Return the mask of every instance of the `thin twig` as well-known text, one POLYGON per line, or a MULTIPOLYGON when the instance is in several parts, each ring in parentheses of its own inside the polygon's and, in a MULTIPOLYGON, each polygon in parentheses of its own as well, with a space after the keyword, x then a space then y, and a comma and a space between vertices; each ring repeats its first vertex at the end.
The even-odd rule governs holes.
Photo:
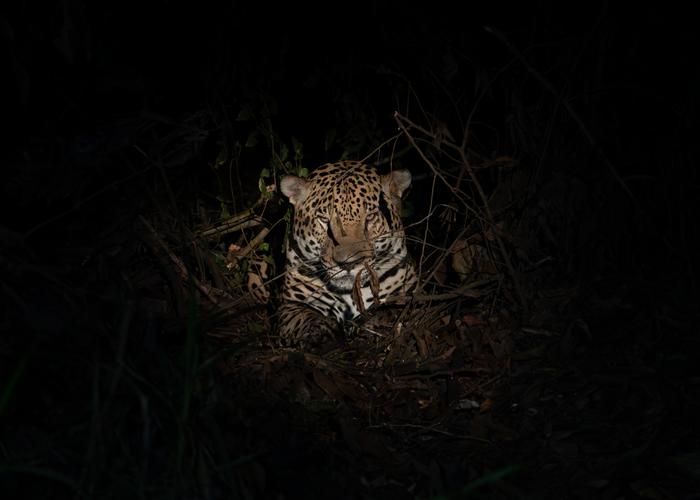
POLYGON ((125 177, 117 180, 106 185, 85 198, 77 202, 71 207, 63 211, 36 225, 27 231, 22 235, 22 239, 25 240, 32 236, 33 234, 47 226, 76 211, 92 200, 105 192, 115 188, 120 185, 148 172, 153 166, 149 166, 125 177))
MULTIPOLYGON (((524 311, 528 311, 528 306, 521 288, 519 278, 511 261, 509 255, 497 228, 493 214, 490 208, 489 201, 467 157, 465 149, 446 139, 441 136, 438 147, 443 144, 447 146, 458 153, 463 166, 469 175, 478 193, 482 203, 488 224, 492 229, 509 274, 512 280, 520 304, 524 311)), ((461 191, 456 187, 449 184, 440 173, 438 168, 432 163, 418 147, 415 140, 409 132, 405 124, 417 130, 430 137, 437 139, 434 134, 414 123, 407 118, 395 112, 394 117, 397 122, 409 139, 410 142, 415 145, 419 153, 424 160, 435 174, 443 180, 448 187, 466 206, 465 202, 460 195, 461 191)))
POLYGON ((385 303, 390 304, 402 304, 408 302, 424 302, 448 300, 461 297, 479 298, 488 292, 476 290, 477 288, 502 281, 500 275, 493 278, 470 282, 463 285, 453 290, 439 294, 415 294, 408 296, 397 295, 395 296, 390 296, 385 299, 385 303))
POLYGON ((521 52, 515 47, 510 42, 500 31, 491 27, 485 27, 485 30, 498 38, 506 47, 509 50, 518 58, 526 69, 534 76, 536 80, 560 102, 561 102, 571 117, 577 125, 594 150, 599 156, 608 169, 610 174, 628 196, 635 206, 640 207, 631 191, 617 171, 616 167, 608 158, 579 115, 568 102, 543 75, 532 66, 521 52))
POLYGON ((489 201, 469 162, 463 149, 461 149, 460 154, 462 158, 463 165, 467 171, 482 201, 485 212, 490 226, 493 230, 493 234, 512 280, 520 303, 524 311, 527 311, 528 307, 520 285, 519 275, 516 272, 499 231, 490 207, 489 201))
POLYGON ((254 250, 262 243, 264 239, 268 234, 270 230, 267 228, 262 228, 255 237, 251 239, 249 243, 244 247, 235 253, 234 256, 238 258, 244 258, 254 250))
POLYGON ((444 261, 453 251, 456 245, 462 242, 462 239, 468 228, 463 228, 462 230, 453 241, 449 248, 444 252, 440 256, 433 267, 433 269, 425 280, 426 283, 430 281, 435 275, 444 261))
POLYGON ((436 433, 450 437, 465 440, 474 441, 486 444, 491 444, 492 441, 474 436, 461 435, 442 430, 431 426, 424 426, 416 424, 397 424, 381 423, 383 424, 374 425, 367 427, 370 429, 375 429, 388 428, 393 430, 402 428, 409 429, 413 429, 436 433))
POLYGON ((262 222, 261 217, 253 215, 251 209, 230 218, 214 227, 204 230, 199 231, 198 235, 208 238, 213 237, 219 237, 229 233, 236 232, 251 227, 259 226, 262 222))
POLYGON ((164 241, 160 238, 155 230, 143 216, 138 216, 139 221, 148 231, 144 234, 145 240, 152 248, 155 251, 158 247, 167 254, 169 258, 184 281, 192 280, 195 285, 213 304, 218 305, 218 300, 210 292, 214 289, 210 286, 202 283, 195 277, 190 274, 181 259, 173 253, 164 241))
MULTIPOLYGON (((459 200, 466 206, 468 205, 464 199, 465 194, 449 182, 445 178, 440 171, 425 154, 421 148, 418 145, 404 123, 408 123, 413 128, 414 124, 397 112, 394 113, 394 118, 406 136, 424 161, 430 168, 432 171, 459 200)), ((425 135, 432 136, 430 133, 421 129, 425 135)))

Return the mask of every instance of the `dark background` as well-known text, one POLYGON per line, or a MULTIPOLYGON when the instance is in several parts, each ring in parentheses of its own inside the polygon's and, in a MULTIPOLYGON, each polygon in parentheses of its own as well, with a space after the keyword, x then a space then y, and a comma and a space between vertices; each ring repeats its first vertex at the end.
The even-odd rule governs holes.
MULTIPOLYGON (((258 117, 275 102, 271 126, 285 143, 293 136, 304 145, 304 162, 311 167, 346 155, 362 157, 397 130, 391 114, 420 112, 437 117, 454 130, 471 115, 475 141, 487 155, 497 152, 542 163, 546 168, 570 172, 597 190, 607 168, 596 154, 604 154, 641 203, 639 224, 649 224, 650 233, 627 235, 635 253, 644 252, 655 262, 671 256, 653 252, 681 252, 673 258, 693 255, 688 246, 695 235, 694 224, 679 227, 695 206, 694 140, 698 77, 692 17, 680 7, 640 3, 633 8, 605 2, 566 8, 555 3, 465 5, 463 13, 447 2, 429 6, 388 2, 341 6, 334 12, 288 5, 234 4, 185 7, 175 2, 153 2, 136 6, 114 3, 61 2, 50 7, 21 2, 3 16, 4 102, 6 177, 3 201, 17 212, 5 225, 19 232, 57 210, 75 182, 93 183, 88 190, 115 180, 115 168, 91 164, 96 151, 114 150, 141 139, 136 121, 152 112, 164 120, 180 120, 199 111, 210 116, 208 148, 198 168, 213 161, 223 144, 228 153, 252 131, 235 122, 244 107, 258 117), (491 26, 501 34, 557 92, 549 92, 500 39, 484 29, 491 26), (581 137, 582 130, 560 103, 565 98, 579 116, 597 146, 581 137), (325 147, 330 129, 348 140, 325 147), (79 182, 65 171, 82 169, 79 182)), ((237 167, 255 176, 268 160, 269 152, 254 151, 237 167)), ((694 274, 687 262, 682 279, 694 274)), ((603 196, 616 199, 620 193, 612 191, 603 196)), ((617 208, 604 207, 608 215, 617 208)))
MULTIPOLYGON (((655 329, 642 357, 663 391, 686 383, 665 407, 663 428, 679 430, 663 437, 668 447, 647 444, 645 459, 651 468, 629 472, 614 495, 644 497, 634 474, 672 477, 651 498, 697 493, 698 434, 690 429, 698 407, 698 375, 696 359, 698 226, 697 119, 700 90, 697 18, 679 3, 563 2, 472 3, 434 2, 347 2, 302 7, 293 3, 82 2, 18 2, 0 10, 0 63, 2 70, 1 268, 3 307, 0 346, 0 488, 54 499, 82 490, 89 499, 131 492, 128 481, 87 471, 82 440, 101 382, 93 370, 114 347, 104 340, 119 323, 119 308, 129 294, 113 284, 136 263, 116 256, 136 242, 132 224, 138 215, 155 212, 156 200, 170 196, 155 189, 160 174, 149 166, 157 156, 167 163, 175 204, 185 212, 196 202, 215 210, 221 200, 233 214, 256 199, 259 173, 280 158, 280 144, 303 143, 303 166, 310 168, 346 156, 361 159, 397 132, 395 110, 422 123, 440 123, 460 135, 469 116, 470 145, 484 157, 509 156, 537 175, 539 186, 575 185, 575 210, 564 214, 554 237, 559 264, 551 272, 581 291, 581 318, 593 307, 584 300, 593 296, 619 301, 626 315, 597 318, 625 343, 636 320, 655 329), (678 472, 663 461, 669 456, 685 456, 693 473, 678 472), (225 175, 214 166, 219 159, 235 166, 225 175), (669 326, 674 334, 661 335, 658 324, 669 326), (652 312, 639 321, 638 311, 652 312)), ((264 496, 295 480, 269 471, 294 461, 308 482, 318 456, 295 462, 290 442, 280 455, 249 472, 269 478, 233 496, 264 496)), ((227 498, 228 489, 173 494, 167 478, 142 478, 142 497, 227 498)), ((414 172, 413 204, 419 213, 429 170, 411 154, 400 160, 414 172)), ((128 468, 130 443, 115 447, 96 468, 128 468)), ((167 470, 169 443, 155 449, 154 470, 167 470)), ((446 487, 420 490, 409 495, 449 494, 455 482, 446 487)), ((256 462, 255 445, 248 441, 240 447, 247 460, 256 462)), ((521 476, 517 495, 539 497, 521 476)), ((125 425, 123 441, 130 442, 129 425, 125 425)), ((646 402, 633 408, 644 413, 646 402)))

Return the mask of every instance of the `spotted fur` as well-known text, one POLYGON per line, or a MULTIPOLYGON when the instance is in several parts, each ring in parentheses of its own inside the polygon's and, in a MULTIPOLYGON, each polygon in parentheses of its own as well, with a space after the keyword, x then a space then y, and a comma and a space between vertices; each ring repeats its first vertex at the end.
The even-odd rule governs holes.
POLYGON ((401 197, 410 184, 412 175, 406 170, 396 170, 381 176, 371 167, 360 162, 344 161, 319 167, 306 180, 292 175, 281 178, 281 192, 287 196, 294 207, 293 225, 287 248, 287 265, 279 318, 279 333, 285 344, 302 346, 318 344, 341 331, 343 322, 356 318, 375 303, 383 303, 391 295, 407 293, 415 284, 416 273, 406 248, 400 213, 401 197))

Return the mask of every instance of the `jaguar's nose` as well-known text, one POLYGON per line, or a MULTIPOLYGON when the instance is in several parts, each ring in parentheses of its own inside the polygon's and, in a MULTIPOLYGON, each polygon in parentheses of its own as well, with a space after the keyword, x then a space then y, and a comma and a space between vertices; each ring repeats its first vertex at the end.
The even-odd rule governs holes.
POLYGON ((338 245, 333 250, 333 258, 336 264, 342 269, 349 270, 356 266, 360 262, 372 256, 372 249, 368 242, 361 241, 363 242, 357 242, 347 245, 338 245))

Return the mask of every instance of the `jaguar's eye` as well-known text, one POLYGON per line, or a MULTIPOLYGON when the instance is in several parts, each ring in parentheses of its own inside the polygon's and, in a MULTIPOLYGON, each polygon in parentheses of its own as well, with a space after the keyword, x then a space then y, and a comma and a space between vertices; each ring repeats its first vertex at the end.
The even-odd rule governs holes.
POLYGON ((376 212, 371 212, 366 214, 366 222, 368 223, 372 222, 376 220, 378 216, 378 213, 376 212))

